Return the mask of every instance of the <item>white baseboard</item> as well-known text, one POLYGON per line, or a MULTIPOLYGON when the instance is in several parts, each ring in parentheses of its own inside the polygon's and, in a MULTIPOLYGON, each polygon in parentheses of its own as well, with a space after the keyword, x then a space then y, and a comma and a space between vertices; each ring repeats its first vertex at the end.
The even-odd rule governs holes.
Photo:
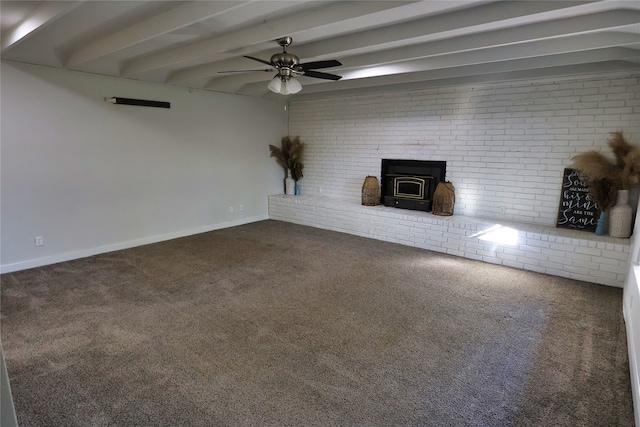
POLYGON ((14 272, 72 260, 100 254, 144 245, 188 236, 231 227, 269 219, 267 214, 258 216, 247 218, 190 229, 159 235, 151 236, 133 240, 111 244, 103 246, 67 252, 49 256, 0 266, 0 272, 1 274, 14 272))

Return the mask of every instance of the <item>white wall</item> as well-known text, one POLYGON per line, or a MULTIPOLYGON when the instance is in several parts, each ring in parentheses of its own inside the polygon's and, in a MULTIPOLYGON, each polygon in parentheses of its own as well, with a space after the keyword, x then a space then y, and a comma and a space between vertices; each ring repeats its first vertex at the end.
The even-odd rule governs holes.
POLYGON ((640 317, 640 267, 639 263, 640 251, 640 221, 640 215, 636 215, 635 231, 631 238, 631 242, 630 255, 627 275, 624 288, 623 306, 626 328, 632 390, 634 401, 635 424, 640 426, 640 317))
POLYGON ((570 166, 572 155, 596 148, 609 152, 605 142, 611 131, 622 130, 633 142, 640 143, 640 93, 639 74, 605 74, 561 79, 473 85, 359 96, 337 99, 292 101, 290 105, 289 134, 300 136, 307 144, 304 178, 300 181, 303 195, 321 194, 348 200, 360 201, 362 185, 367 174, 379 177, 381 158, 447 160, 447 180, 452 181, 456 189, 456 213, 489 218, 555 226, 563 168, 570 166))
POLYGON ((5 272, 208 230, 268 218, 267 195, 282 192, 282 171, 269 155, 268 144, 277 143, 286 132, 287 117, 281 102, 179 88, 3 62, 1 78, 1 266, 5 272), (172 102, 170 110, 109 104, 103 100, 107 95, 172 102), (43 236, 45 246, 35 247, 34 236, 43 236))

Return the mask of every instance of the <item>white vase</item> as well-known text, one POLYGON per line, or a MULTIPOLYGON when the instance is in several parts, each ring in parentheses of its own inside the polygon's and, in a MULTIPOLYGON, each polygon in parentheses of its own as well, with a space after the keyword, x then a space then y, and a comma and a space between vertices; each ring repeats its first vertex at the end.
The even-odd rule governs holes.
POLYGON ((611 208, 609 212, 609 235, 613 237, 628 238, 631 233, 632 209, 628 202, 628 198, 629 190, 619 190, 617 196, 617 204, 611 208))
POLYGON ((291 177, 291 173, 290 169, 287 169, 287 176, 285 180, 285 194, 288 195, 295 195, 295 180, 291 177))

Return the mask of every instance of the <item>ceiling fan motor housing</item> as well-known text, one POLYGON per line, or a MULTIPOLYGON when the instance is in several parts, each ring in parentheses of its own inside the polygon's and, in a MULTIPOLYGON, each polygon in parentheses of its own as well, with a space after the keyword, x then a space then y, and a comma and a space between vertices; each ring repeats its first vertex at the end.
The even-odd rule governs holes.
POLYGON ((291 69, 287 68, 283 68, 278 71, 278 75, 282 81, 287 81, 291 79, 293 77, 293 73, 291 69))
POLYGON ((284 68, 292 69, 294 67, 299 64, 299 60, 296 55, 285 52, 281 53, 275 54, 271 56, 271 62, 273 66, 279 69, 284 68))

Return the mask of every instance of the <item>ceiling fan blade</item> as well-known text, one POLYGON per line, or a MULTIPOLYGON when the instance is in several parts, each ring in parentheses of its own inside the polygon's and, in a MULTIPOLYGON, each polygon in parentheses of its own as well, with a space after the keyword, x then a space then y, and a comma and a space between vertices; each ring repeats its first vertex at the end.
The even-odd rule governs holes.
POLYGON ((253 69, 251 70, 236 70, 220 71, 217 73, 238 73, 257 72, 272 72, 276 70, 272 69, 253 69))
POLYGON ((303 75, 309 77, 311 77, 336 81, 341 79, 343 77, 337 75, 320 72, 311 70, 306 70, 303 75))
POLYGON ((301 64, 298 65, 304 70, 316 69, 327 68, 333 67, 342 66, 342 63, 336 60, 328 60, 324 61, 318 61, 301 64))
POLYGON ((262 59, 250 56, 242 55, 246 58, 263 63, 264 64, 272 66, 272 64, 270 62, 263 60, 262 59))

